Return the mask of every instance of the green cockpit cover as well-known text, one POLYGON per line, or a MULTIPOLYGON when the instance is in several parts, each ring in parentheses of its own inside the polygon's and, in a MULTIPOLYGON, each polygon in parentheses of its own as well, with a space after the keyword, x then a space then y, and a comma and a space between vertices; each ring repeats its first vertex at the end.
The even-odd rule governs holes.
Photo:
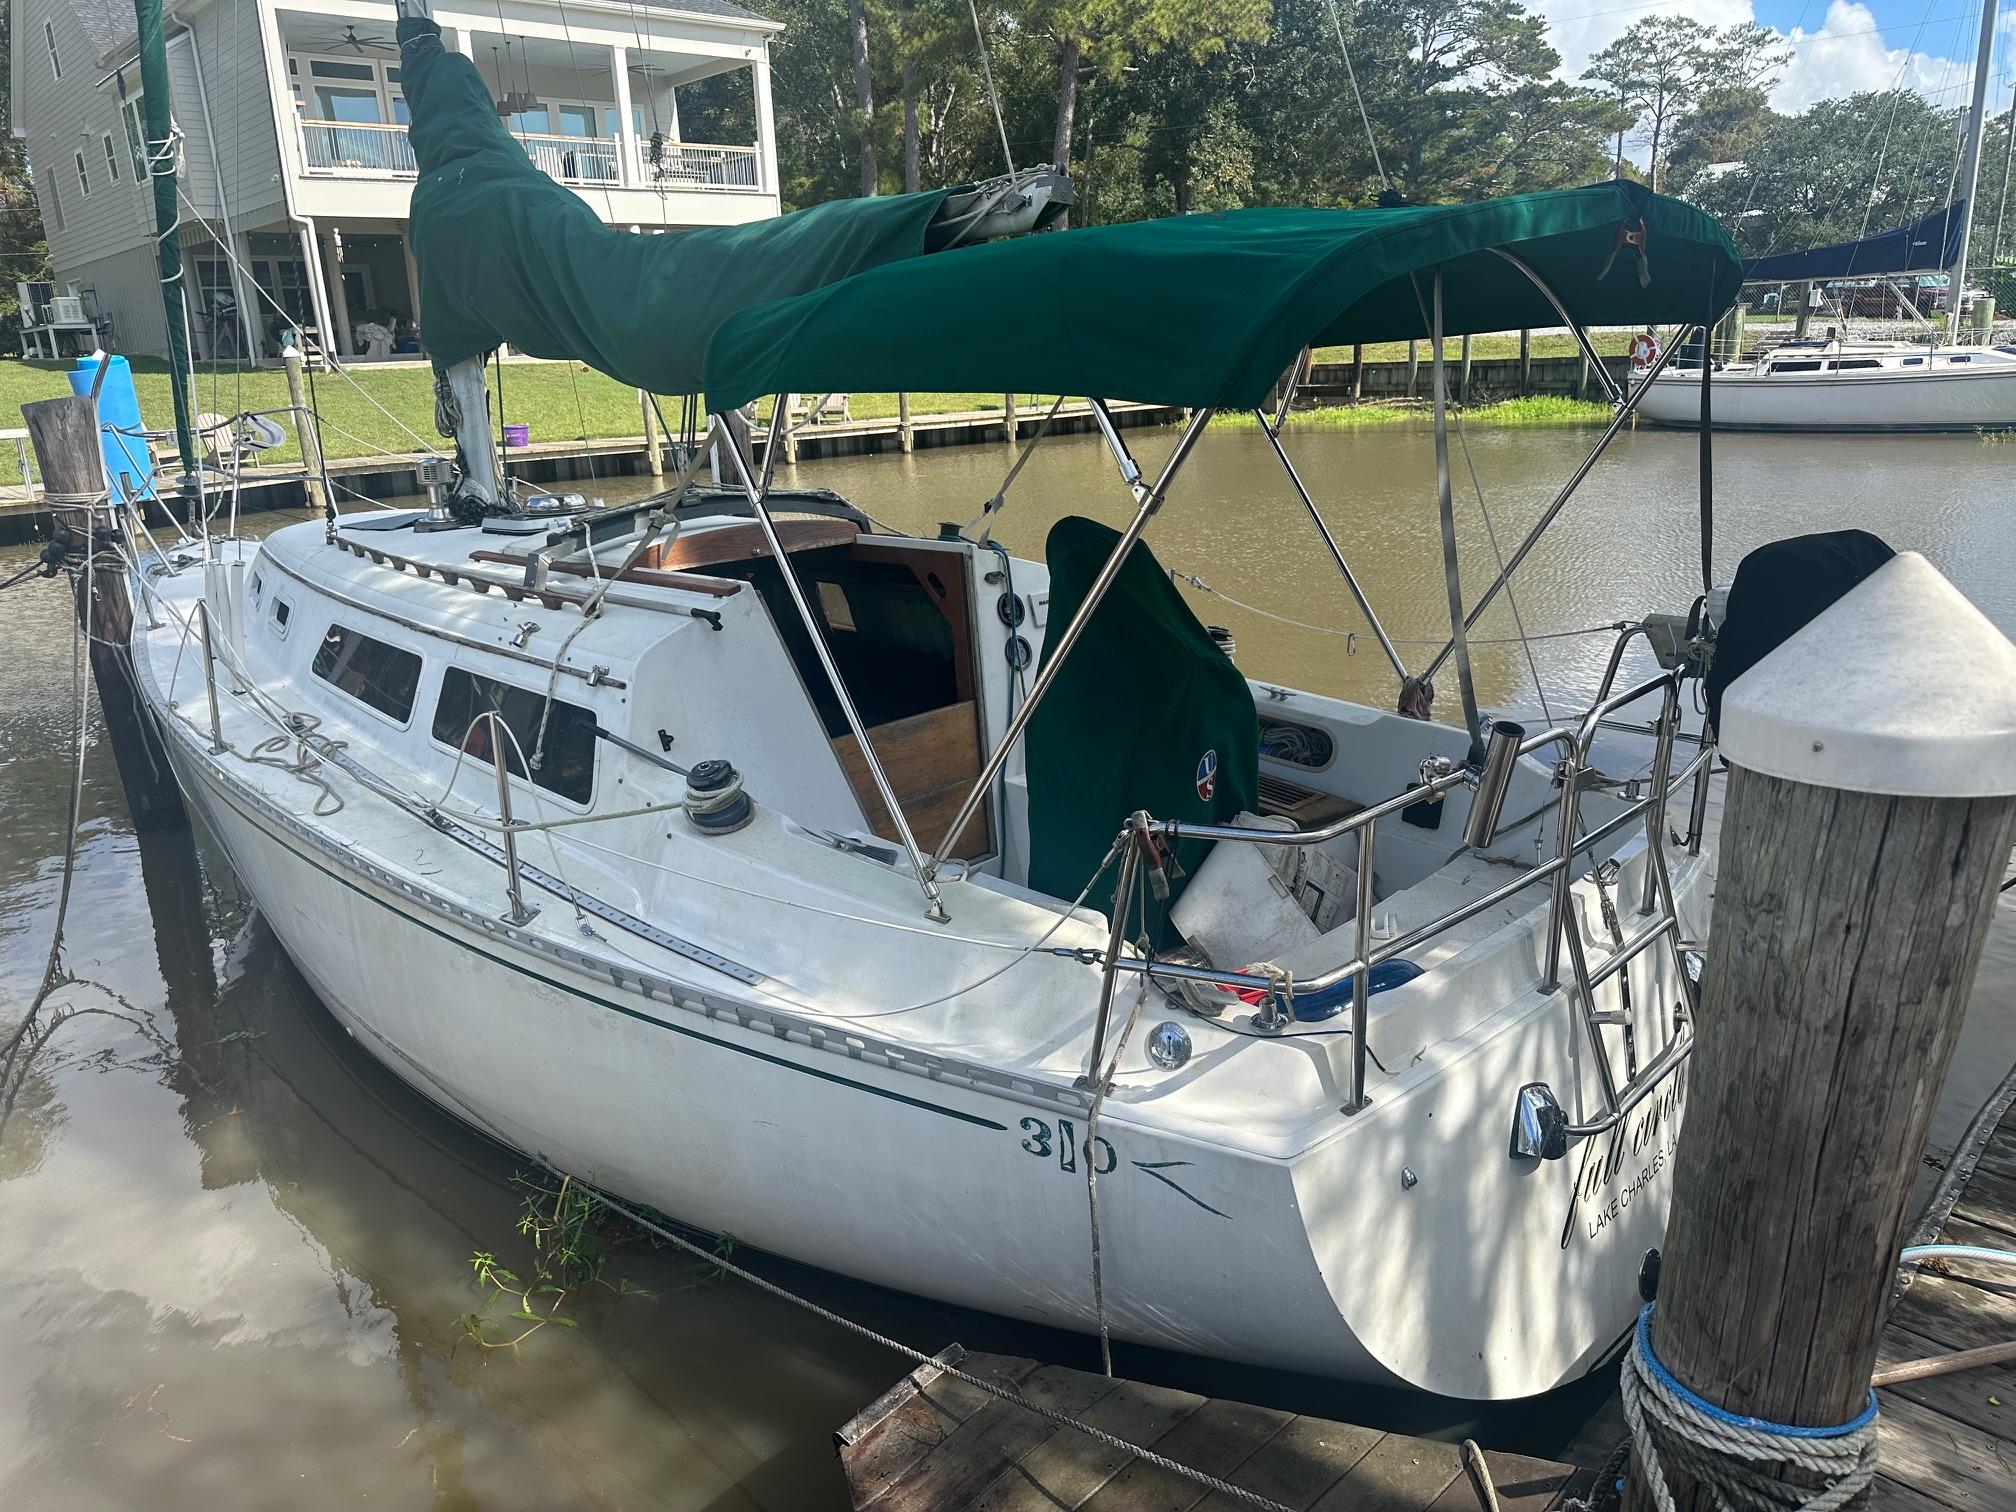
MULTIPOLYGON (((1197 620, 1145 543, 1137 543, 1030 721, 1025 737, 1030 809, 1030 885, 1055 897, 1074 899, 1093 874, 1129 814, 1143 808, 1159 819, 1221 824, 1242 810, 1257 811, 1259 731, 1256 711, 1246 680, 1197 620)), ((1069 623, 1120 537, 1114 529, 1082 517, 1066 517, 1052 529, 1045 548, 1050 577, 1049 624, 1058 630, 1069 623)), ((1184 872, 1194 874, 1212 842, 1186 839, 1175 852, 1184 872)), ((1101 910, 1111 907, 1114 873, 1108 873, 1086 901, 1101 910)), ((1171 874, 1172 902, 1184 880, 1171 874)))
POLYGON ((947 191, 843 201, 744 225, 647 236, 609 228, 579 194, 542 173, 501 123, 487 87, 470 59, 445 49, 434 21, 410 16, 398 22, 403 92, 411 112, 409 135, 420 173, 411 200, 411 245, 418 268, 423 342, 437 372, 506 343, 532 356, 583 361, 623 382, 666 395, 699 392, 706 344, 721 320, 745 306, 806 292, 852 273, 925 251, 925 232, 947 191))
POLYGON ((1371 209, 1256 208, 1100 226, 1012 239, 868 271, 812 293, 748 309, 721 324, 705 357, 709 408, 731 408, 764 393, 893 390, 1086 395, 1194 407, 1257 406, 1303 347, 1427 337, 1434 269, 1444 272, 1446 335, 1563 325, 1565 315, 1579 325, 1713 322, 1730 307, 1742 284, 1742 266, 1722 226, 1699 208, 1622 181, 1458 204, 1371 209), (1560 310, 1518 264, 1532 271, 1560 301, 1560 310))

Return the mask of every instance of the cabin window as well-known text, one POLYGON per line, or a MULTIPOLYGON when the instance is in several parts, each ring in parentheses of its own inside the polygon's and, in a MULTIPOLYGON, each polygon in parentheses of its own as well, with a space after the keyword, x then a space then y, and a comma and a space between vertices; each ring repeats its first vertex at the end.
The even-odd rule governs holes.
POLYGON ((81 196, 88 199, 91 190, 85 157, 82 152, 78 151, 73 155, 81 196))
POLYGON ((1949 363, 1966 363, 1971 362, 1971 355, 1957 355, 1948 357, 1949 363))
POLYGON ((1821 365, 1817 359, 1808 361, 1785 361, 1774 364, 1771 370, 1774 373, 1800 373, 1820 371, 1821 365))
POLYGON ((1831 362, 1827 366, 1840 369, 1844 374, 1851 368, 1880 368, 1884 364, 1876 357, 1844 357, 1838 362, 1831 362))
POLYGON ((61 81, 63 76, 60 56, 52 23, 45 20, 44 32, 53 78, 57 81, 61 81))
POLYGON ((554 698, 548 714, 545 693, 518 687, 451 667, 445 672, 432 724, 433 738, 452 748, 465 748, 471 760, 492 763, 493 727, 488 723, 472 728, 479 717, 493 711, 501 716, 515 742, 505 740, 507 771, 521 779, 527 776, 525 765, 539 747, 542 714, 546 725, 540 765, 529 777, 533 784, 573 803, 587 805, 592 792, 596 719, 592 710, 554 698))
POLYGON ((322 640, 311 666, 314 675, 402 726, 409 722, 414 706, 422 665, 419 655, 334 623, 322 640))
POLYGON ((275 597, 270 619, 276 636, 282 639, 286 638, 291 617, 291 605, 285 598, 275 597))

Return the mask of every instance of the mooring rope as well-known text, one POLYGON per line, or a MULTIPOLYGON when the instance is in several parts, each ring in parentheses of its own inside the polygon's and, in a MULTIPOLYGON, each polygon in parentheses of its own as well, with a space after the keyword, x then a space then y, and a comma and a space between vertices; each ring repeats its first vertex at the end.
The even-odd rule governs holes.
POLYGON ((570 1180, 598 1204, 707 1264, 850 1333, 877 1344, 921 1366, 929 1366, 1014 1407, 1021 1408, 1057 1426, 1071 1429, 1142 1461, 1244 1504, 1271 1512, 1289 1512, 1285 1505, 1168 1457, 1063 1412, 1031 1400, 1016 1391, 927 1354, 796 1293, 655 1222, 540 1157, 539 1163, 555 1176, 570 1180))
POLYGON ((1878 1404, 1873 1388, 1863 1411, 1845 1424, 1815 1427, 1784 1424, 1727 1411, 1687 1388, 1658 1357, 1651 1343, 1652 1304, 1642 1311, 1621 1374, 1622 1406, 1637 1455, 1658 1512, 1675 1512, 1676 1503, 1665 1474, 1669 1466, 1686 1474, 1706 1490, 1719 1512, 1838 1512, 1870 1485, 1876 1473, 1878 1404), (1819 1488, 1803 1486, 1785 1478, 1786 1466, 1810 1473, 1824 1482, 1819 1488))

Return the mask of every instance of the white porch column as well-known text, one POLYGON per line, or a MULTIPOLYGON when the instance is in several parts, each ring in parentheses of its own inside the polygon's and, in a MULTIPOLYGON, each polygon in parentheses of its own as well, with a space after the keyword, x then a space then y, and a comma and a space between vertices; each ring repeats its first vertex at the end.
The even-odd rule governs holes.
POLYGON ((401 235, 402 259, 405 271, 409 298, 415 322, 420 322, 421 307, 416 259, 412 247, 412 227, 410 219, 405 222, 401 235))
POLYGON ((247 336, 246 356, 256 362, 266 357, 267 327, 273 313, 272 307, 253 280, 249 234, 241 231, 235 237, 230 253, 238 265, 234 272, 238 284, 243 286, 245 297, 241 305, 247 336))
POLYGON ((770 64, 766 47, 762 55, 752 62, 752 73, 759 155, 760 187, 773 194, 780 194, 772 101, 770 64))
POLYGON ((444 43, 449 49, 473 60, 472 44, 469 32, 464 27, 442 27, 444 43))
POLYGON ((620 182, 637 187, 645 182, 642 172, 637 139, 633 121, 633 109, 627 49, 619 44, 610 47, 611 71, 617 119, 617 134, 620 182))
MULTIPOLYGON (((355 356, 350 316, 347 306, 347 293, 342 278, 342 268, 333 244, 318 245, 318 255, 327 247, 326 276, 331 318, 335 325, 335 331, 324 333, 325 341, 333 337, 336 349, 342 357, 349 358, 355 356)), ((316 239, 321 244, 319 233, 316 239)))

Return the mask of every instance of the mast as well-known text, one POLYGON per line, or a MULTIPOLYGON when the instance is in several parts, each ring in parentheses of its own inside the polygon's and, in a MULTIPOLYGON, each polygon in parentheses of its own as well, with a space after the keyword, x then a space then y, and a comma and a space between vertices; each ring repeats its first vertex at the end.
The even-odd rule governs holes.
POLYGON ((185 479, 194 475, 196 468, 190 400, 190 375, 179 224, 170 86, 161 0, 134 0, 146 135, 146 153, 155 210, 157 252, 169 356, 179 458, 185 479))
POLYGON ((1997 0, 1982 0, 1981 26, 1972 91, 1969 124, 1960 176, 1960 191, 1964 206, 1958 251, 1950 271, 1948 308, 1949 332, 1956 331, 1964 298, 1972 229, 1976 216, 1979 171, 1986 124, 1986 103, 1998 8, 1997 0))

